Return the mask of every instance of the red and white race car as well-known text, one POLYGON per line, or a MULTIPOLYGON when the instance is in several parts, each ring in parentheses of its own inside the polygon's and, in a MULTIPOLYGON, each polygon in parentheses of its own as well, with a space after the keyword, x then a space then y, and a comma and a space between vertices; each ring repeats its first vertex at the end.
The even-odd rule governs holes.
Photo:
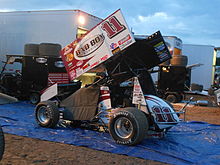
POLYGON ((84 126, 95 129, 108 131, 116 142, 120 144, 135 145, 139 143, 149 134, 153 132, 164 132, 180 121, 177 114, 171 104, 156 96, 156 94, 150 73, 147 70, 171 58, 171 56, 159 31, 147 38, 143 39, 134 38, 126 24, 119 9, 103 21, 89 32, 82 38, 73 42, 62 49, 62 58, 70 78, 74 80, 82 74, 100 66, 100 63, 104 69, 95 82, 91 84, 79 89, 71 95, 63 100, 59 101, 44 101, 39 103, 36 107, 35 114, 37 123, 43 127, 53 128, 58 124, 69 123, 73 126, 84 126))

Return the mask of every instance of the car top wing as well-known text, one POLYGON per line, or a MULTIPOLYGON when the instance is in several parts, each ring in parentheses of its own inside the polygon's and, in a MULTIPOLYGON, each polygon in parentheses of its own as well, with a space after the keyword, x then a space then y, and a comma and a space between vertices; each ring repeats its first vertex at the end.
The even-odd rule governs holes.
POLYGON ((136 42, 135 41, 120 10, 117 10, 112 14, 105 19, 86 34, 83 38, 77 39, 65 47, 61 51, 61 56, 71 81, 75 79, 84 73, 88 71, 97 66, 128 47, 129 46, 136 42))

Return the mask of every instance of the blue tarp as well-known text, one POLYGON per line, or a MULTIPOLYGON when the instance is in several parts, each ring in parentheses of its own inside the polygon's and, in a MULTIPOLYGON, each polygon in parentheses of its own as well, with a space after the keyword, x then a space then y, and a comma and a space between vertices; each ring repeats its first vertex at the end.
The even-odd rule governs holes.
POLYGON ((58 142, 80 146, 85 146, 94 149, 118 154, 122 154, 130 156, 159 161, 174 164, 184 165, 191 164, 212 165, 220 164, 220 125, 214 125, 202 122, 183 122, 175 126, 168 132, 164 138, 160 139, 150 138, 152 139, 146 139, 140 144, 136 146, 131 146, 117 145, 108 133, 99 132, 77 128, 62 128, 60 127, 56 129, 42 128, 36 124, 34 114, 34 106, 25 102, 19 102, 19 103, 0 105, 0 123, 2 126, 5 133, 51 141, 58 142))

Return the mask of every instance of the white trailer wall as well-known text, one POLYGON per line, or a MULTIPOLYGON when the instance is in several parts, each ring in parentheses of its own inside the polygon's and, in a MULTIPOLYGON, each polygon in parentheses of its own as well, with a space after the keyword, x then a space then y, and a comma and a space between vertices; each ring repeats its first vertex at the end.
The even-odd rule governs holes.
POLYGON ((214 64, 213 66, 214 50, 214 46, 204 45, 203 45, 184 44, 183 45, 182 51, 183 55, 189 56, 188 57, 188 65, 198 64, 198 63, 202 64, 202 65, 193 69, 192 68, 191 79, 191 83, 195 83, 203 85, 204 89, 208 89, 212 85, 213 79, 213 70, 214 64))
POLYGON ((0 15, 0 67, 2 66, 1 61, 4 60, 4 54, 24 54, 24 45, 27 43, 41 43, 43 42, 58 43, 64 46, 75 40, 78 27, 84 28, 88 30, 92 28, 101 21, 101 19, 86 13, 79 10, 62 10, 58 11, 35 11, 13 12, 1 12, 0 15), (84 16, 85 20, 85 24, 81 25, 78 21, 78 16, 80 15, 84 16))

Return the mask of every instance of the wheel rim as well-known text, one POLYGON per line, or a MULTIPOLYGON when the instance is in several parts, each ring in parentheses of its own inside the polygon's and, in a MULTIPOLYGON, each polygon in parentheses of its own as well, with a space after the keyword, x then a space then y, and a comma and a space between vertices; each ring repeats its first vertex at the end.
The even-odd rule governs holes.
POLYGON ((132 124, 130 120, 129 119, 125 117, 120 117, 122 118, 119 118, 115 121, 114 128, 117 135, 118 136, 121 138, 127 138, 132 135, 133 129, 134 129, 132 124))
POLYGON ((45 124, 50 120, 49 114, 46 106, 41 106, 37 112, 37 117, 40 123, 45 124))

